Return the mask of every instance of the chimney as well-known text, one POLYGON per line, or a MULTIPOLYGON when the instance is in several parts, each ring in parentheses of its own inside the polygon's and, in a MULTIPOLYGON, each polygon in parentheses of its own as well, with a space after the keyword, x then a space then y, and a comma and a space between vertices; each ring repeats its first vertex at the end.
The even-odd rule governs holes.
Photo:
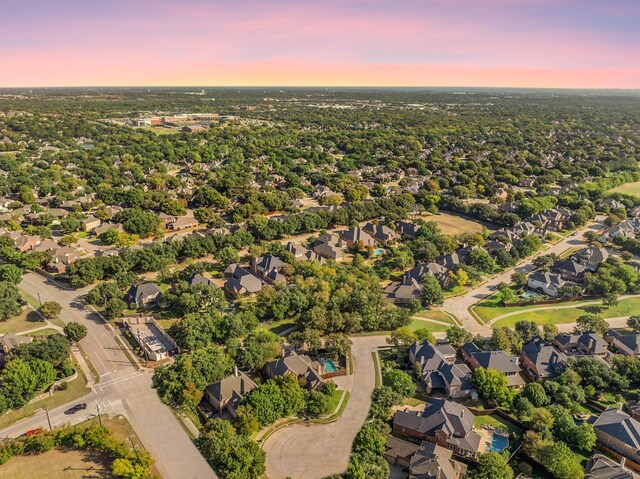
POLYGON ((461 413, 460 416, 461 418, 464 417, 464 409, 461 409, 461 413))
POLYGON ((234 376, 237 377, 239 376, 239 373, 237 365, 234 365, 234 376))
POLYGON ((620 462, 620 467, 624 467, 626 463, 626 459, 625 457, 621 457, 620 462))

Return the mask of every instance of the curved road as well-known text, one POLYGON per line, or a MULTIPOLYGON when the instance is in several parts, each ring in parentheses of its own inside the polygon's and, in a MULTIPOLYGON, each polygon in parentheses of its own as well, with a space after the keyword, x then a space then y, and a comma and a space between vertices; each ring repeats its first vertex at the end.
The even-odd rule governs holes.
POLYGON ((350 393, 350 399, 342 415, 337 421, 328 424, 298 423, 278 430, 268 437, 262 446, 266 453, 266 474, 269 479, 283 479, 289 477, 293 479, 320 479, 329 475, 343 473, 347 468, 352 442, 367 416, 375 383, 375 370, 372 359, 371 352, 378 347, 386 345, 386 336, 353 337, 352 355, 354 360, 354 374, 350 377, 346 388, 350 393))
POLYGON ((482 325, 469 313, 469 308, 495 293, 497 285, 502 282, 510 283, 511 275, 515 272, 530 273, 534 268, 532 261, 537 257, 553 253, 559 255, 570 248, 583 247, 588 245, 583 238, 583 234, 588 231, 597 231, 603 228, 602 218, 598 218, 581 229, 575 230, 578 234, 571 235, 532 256, 519 265, 495 276, 484 283, 462 295, 446 299, 442 306, 443 310, 457 318, 465 329, 475 334, 492 334, 490 325, 482 325))

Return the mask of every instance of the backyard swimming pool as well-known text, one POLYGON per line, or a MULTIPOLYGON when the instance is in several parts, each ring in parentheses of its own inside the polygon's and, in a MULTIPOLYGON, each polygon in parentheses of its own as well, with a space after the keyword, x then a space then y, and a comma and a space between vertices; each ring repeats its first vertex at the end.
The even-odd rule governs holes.
POLYGON ((375 249, 374 251, 374 255, 376 256, 384 253, 386 251, 383 249, 375 249))
POLYGON ((501 452, 508 447, 509 443, 508 437, 503 435, 494 433, 492 438, 490 452, 501 452))
POLYGON ((334 362, 330 359, 326 359, 323 361, 323 365, 326 372, 329 373, 336 371, 338 369, 334 362))

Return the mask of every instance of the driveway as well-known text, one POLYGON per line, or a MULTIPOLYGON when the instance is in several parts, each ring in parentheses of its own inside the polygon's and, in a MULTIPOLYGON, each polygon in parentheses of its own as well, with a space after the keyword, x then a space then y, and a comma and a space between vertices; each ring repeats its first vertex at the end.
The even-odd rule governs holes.
POLYGON ((577 231, 577 235, 571 235, 532 256, 516 267, 501 273, 475 288, 462 295, 445 300, 442 309, 460 320, 464 328, 474 334, 491 334, 491 327, 487 325, 482 325, 469 313, 469 308, 495 293, 497 285, 502 282, 510 283, 511 275, 515 272, 529 273, 534 270, 533 261, 536 257, 553 253, 559 255, 568 249, 588 246, 583 238, 583 234, 588 231, 597 231, 603 228, 602 218, 599 218, 577 231))
POLYGON ((352 352, 355 370, 347 386, 351 396, 342 416, 335 422, 326 424, 300 423, 285 427, 272 434, 262 446, 266 453, 266 474, 269 479, 320 479, 329 475, 343 473, 347 468, 352 442, 367 416, 370 405, 370 397, 375 385, 375 372, 371 352, 378 347, 386 345, 385 336, 353 337, 352 352))

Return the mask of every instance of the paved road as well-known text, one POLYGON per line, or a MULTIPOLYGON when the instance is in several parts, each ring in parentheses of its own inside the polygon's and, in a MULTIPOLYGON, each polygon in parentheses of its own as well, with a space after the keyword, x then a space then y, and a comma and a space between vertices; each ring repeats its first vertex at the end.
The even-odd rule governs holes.
POLYGON ((300 423, 280 429, 271 435, 262 446, 267 453, 266 464, 266 474, 269 479, 283 479, 287 477, 294 479, 319 479, 329 475, 343 473, 347 466, 353 439, 367 417, 371 399, 371 394, 375 385, 375 371, 371 355, 371 351, 380 346, 384 346, 386 336, 353 337, 352 351, 355 370, 347 386, 351 396, 342 416, 335 422, 327 424, 314 424, 300 423))
POLYGON ((481 325, 469 312, 470 307, 495 293, 497 285, 502 282, 509 283, 511 275, 515 272, 530 273, 534 268, 532 262, 536 257, 553 253, 560 254, 570 248, 583 247, 587 245, 582 235, 589 230, 597 231, 603 228, 602 218, 599 218, 585 227, 577 230, 578 234, 574 236, 569 236, 557 243, 541 251, 518 266, 501 273, 463 295, 452 298, 446 299, 442 307, 444 311, 452 315, 462 322, 463 327, 474 334, 491 334, 491 329, 489 325, 481 325))
MULTIPOLYGON (((115 339, 116 332, 106 327, 98 314, 89 311, 83 307, 81 297, 89 289, 67 290, 33 273, 27 273, 23 278, 19 288, 37 299, 39 292, 41 301, 54 300, 62 305, 61 319, 65 322, 75 321, 88 326, 88 335, 81 343, 100 379, 89 395, 74 402, 51 410, 50 417, 54 426, 79 422, 96 413, 99 402, 102 410, 125 414, 145 448, 150 452, 156 461, 157 468, 165 479, 205 479, 217 477, 183 429, 178 420, 167 406, 163 405, 152 386, 152 370, 137 371, 115 339), (63 411, 76 402, 87 402, 88 410, 73 416, 64 415, 63 411)), ((14 437, 36 427, 46 427, 46 417, 43 411, 28 419, 0 431, 0 437, 14 437)))

